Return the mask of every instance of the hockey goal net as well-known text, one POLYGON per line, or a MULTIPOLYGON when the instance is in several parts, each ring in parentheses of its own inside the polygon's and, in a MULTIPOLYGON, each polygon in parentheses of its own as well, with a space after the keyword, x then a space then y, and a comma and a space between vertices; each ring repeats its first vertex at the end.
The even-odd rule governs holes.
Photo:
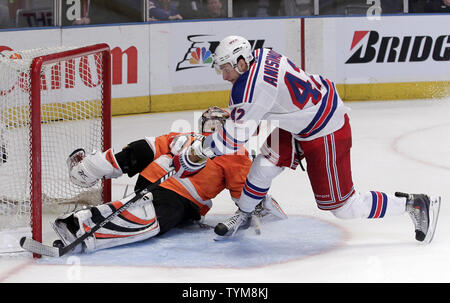
POLYGON ((20 237, 31 234, 35 240, 42 242, 42 214, 48 212, 61 214, 84 204, 96 204, 110 200, 110 181, 101 182, 89 189, 80 188, 70 182, 65 159, 77 148, 83 148, 88 152, 95 150, 105 150, 111 146, 111 66, 110 51, 107 44, 98 44, 84 47, 63 47, 40 49, 6 51, 0 52, 0 252, 9 252, 20 251, 18 243, 20 237))

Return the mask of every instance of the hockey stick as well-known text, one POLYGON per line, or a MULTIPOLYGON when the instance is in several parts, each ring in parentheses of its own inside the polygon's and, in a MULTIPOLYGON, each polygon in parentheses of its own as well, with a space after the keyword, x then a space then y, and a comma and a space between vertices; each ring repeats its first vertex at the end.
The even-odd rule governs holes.
POLYGON ((261 225, 260 216, 256 215, 257 214, 252 214, 253 221, 254 223, 254 227, 256 235, 261 235, 261 225))
POLYGON ((20 246, 25 249, 36 254, 48 256, 53 257, 60 257, 64 255, 74 249, 77 245, 81 244, 84 240, 91 236, 93 236, 95 232, 101 228, 106 224, 111 221, 121 213, 126 210, 148 193, 155 189, 157 186, 171 177, 175 174, 175 170, 172 170, 155 182, 143 189, 137 192, 134 192, 135 196, 131 199, 125 203, 119 208, 107 217, 101 222, 94 226, 90 231, 75 239, 73 242, 66 246, 60 247, 56 247, 45 245, 31 238, 23 237, 20 240, 20 246))

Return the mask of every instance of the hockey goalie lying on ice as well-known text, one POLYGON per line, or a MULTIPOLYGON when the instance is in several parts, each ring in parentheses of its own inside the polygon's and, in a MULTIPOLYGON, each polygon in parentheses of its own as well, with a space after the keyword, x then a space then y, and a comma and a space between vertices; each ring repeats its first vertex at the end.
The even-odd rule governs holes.
MULTIPOLYGON (((138 202, 105 225, 75 249, 76 252, 90 252, 144 240, 164 233, 176 226, 187 221, 197 221, 202 219, 212 207, 212 199, 225 189, 229 190, 232 199, 236 202, 239 198, 252 162, 247 151, 244 148, 237 153, 210 159, 202 171, 187 178, 172 177, 161 183, 157 188, 141 198, 138 202)), ((201 115, 199 127, 203 135, 190 133, 171 133, 156 137, 150 137, 130 143, 121 151, 115 154, 110 149, 105 152, 96 152, 86 155, 84 150, 80 149, 73 152, 67 161, 71 181, 82 187, 90 187, 103 178, 116 178, 126 174, 130 177, 139 174, 135 187, 136 192, 157 181, 172 169, 172 158, 196 140, 202 140, 203 136, 214 131, 223 125, 230 115, 225 111, 217 107, 211 107, 201 115)), ((55 231, 61 239, 54 244, 67 246, 99 223, 134 196, 134 194, 121 200, 79 210, 58 217, 52 225, 55 231)), ((254 215, 259 217, 271 214, 280 219, 287 218, 277 202, 267 194, 255 210, 254 215)))

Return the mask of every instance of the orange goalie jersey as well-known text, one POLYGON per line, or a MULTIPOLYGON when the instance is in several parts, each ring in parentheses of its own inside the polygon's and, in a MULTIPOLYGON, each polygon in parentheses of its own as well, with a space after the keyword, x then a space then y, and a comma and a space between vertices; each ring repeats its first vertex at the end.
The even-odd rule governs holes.
MULTIPOLYGON (((171 190, 188 199, 200 207, 200 214, 204 215, 209 211, 212 206, 212 199, 218 195, 223 189, 228 189, 232 198, 239 199, 243 187, 252 162, 249 157, 248 151, 244 149, 234 154, 226 155, 207 160, 206 166, 199 172, 187 178, 179 178, 175 176, 163 182, 160 186, 171 190)), ((147 141, 149 142, 154 152, 154 159, 140 174, 153 183, 159 179, 167 173, 173 156, 170 152, 170 144, 174 138, 183 133, 171 133, 157 137, 146 137, 147 141)))

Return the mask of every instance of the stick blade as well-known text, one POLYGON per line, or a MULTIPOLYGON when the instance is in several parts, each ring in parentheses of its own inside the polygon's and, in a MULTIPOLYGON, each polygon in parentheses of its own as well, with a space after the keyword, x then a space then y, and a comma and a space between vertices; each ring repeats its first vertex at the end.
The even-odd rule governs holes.
POLYGON ((55 257, 60 257, 60 249, 56 247, 53 247, 45 245, 30 238, 26 237, 22 237, 20 241, 20 246, 24 249, 33 253, 46 256, 55 257))
POLYGON ((252 223, 254 226, 255 231, 256 235, 261 235, 261 224, 260 217, 257 215, 253 214, 252 217, 252 223))

